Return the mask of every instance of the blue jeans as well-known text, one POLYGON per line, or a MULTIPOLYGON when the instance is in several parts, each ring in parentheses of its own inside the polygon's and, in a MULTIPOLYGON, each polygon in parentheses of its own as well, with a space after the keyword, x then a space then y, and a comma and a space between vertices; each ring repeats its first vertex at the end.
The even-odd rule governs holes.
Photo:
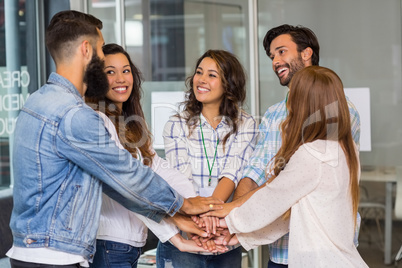
POLYGON ((234 249, 223 254, 215 255, 205 255, 183 252, 180 251, 169 242, 164 243, 158 242, 157 253, 156 259, 158 268, 169 268, 167 267, 181 268, 241 268, 241 247, 234 249))
POLYGON ((141 254, 141 248, 134 247, 127 244, 120 243, 112 241, 104 240, 97 240, 96 251, 93 262, 89 267, 100 268, 136 268, 138 259, 141 254))
POLYGON ((285 268, 289 266, 287 265, 275 263, 270 260, 269 260, 268 264, 268 268, 285 268))

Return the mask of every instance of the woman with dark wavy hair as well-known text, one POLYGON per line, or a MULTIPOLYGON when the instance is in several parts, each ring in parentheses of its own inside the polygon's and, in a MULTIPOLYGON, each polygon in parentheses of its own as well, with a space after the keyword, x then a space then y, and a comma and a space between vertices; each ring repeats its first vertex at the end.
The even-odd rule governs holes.
MULTIPOLYGON (((254 149, 256 137, 256 123, 252 116, 246 113, 242 108, 246 95, 246 76, 242 66, 236 57, 232 53, 222 50, 208 50, 197 61, 194 73, 186 80, 188 89, 182 112, 170 118, 164 129, 164 137, 166 158, 172 165, 190 179, 197 194, 201 196, 213 196, 226 202, 231 200, 231 196, 241 176, 243 167, 254 149)), ((220 254, 198 254, 182 253, 169 243, 159 243, 157 253, 157 264, 159 268, 170 267, 211 267, 241 267, 241 249, 239 245, 231 247, 228 252, 220 254)), ((203 218, 200 223, 211 227, 213 233, 216 233, 217 218, 203 218)), ((203 241, 206 248, 215 246, 213 240, 203 241)))
MULTIPOLYGON (((132 153, 137 159, 139 151, 144 159, 144 165, 152 166, 152 161, 155 154, 152 149, 152 136, 146 124, 141 104, 142 92, 141 88, 142 80, 142 76, 140 70, 135 66, 127 52, 120 46, 116 44, 108 44, 103 47, 103 51, 107 60, 107 55, 117 55, 120 59, 116 58, 117 63, 121 59, 126 59, 125 69, 123 69, 125 76, 132 79, 122 79, 119 81, 115 81, 104 98, 86 98, 86 103, 92 103, 92 106, 96 105, 95 109, 104 113, 107 117, 111 119, 114 124, 121 143, 125 149, 132 153)), ((109 79, 117 76, 116 71, 116 66, 106 65, 105 71, 109 79)))
MULTIPOLYGON (((149 166, 164 179, 184 197, 196 196, 191 184, 179 171, 169 168, 168 163, 157 155, 152 147, 151 133, 146 125, 141 105, 141 73, 131 60, 127 52, 120 46, 116 44, 108 44, 103 47, 105 58, 105 70, 109 83, 109 90, 104 98, 86 98, 86 102, 94 108, 105 122, 105 125, 113 139, 120 148, 128 150, 134 158, 139 159, 145 165, 149 166)), ((128 210, 118 203, 107 196, 103 194, 100 222, 97 237, 97 244, 96 253, 91 267, 104 268, 137 267, 137 262, 141 252, 141 248, 145 245, 147 236, 147 226, 162 241, 168 240, 182 250, 204 250, 192 241, 183 239, 175 226, 171 223, 163 221, 159 224, 145 217, 128 210)))

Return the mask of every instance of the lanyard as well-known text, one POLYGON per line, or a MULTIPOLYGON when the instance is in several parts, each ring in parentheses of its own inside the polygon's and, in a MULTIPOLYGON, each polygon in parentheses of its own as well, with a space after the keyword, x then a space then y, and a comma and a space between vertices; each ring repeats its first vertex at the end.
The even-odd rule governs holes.
POLYGON ((212 165, 211 167, 210 165, 206 149, 204 139, 201 120, 201 114, 200 116, 200 127, 202 138, 203 145, 205 154, 207 161, 209 173, 208 187, 209 186, 211 185, 211 176, 213 167, 215 162, 217 151, 218 146, 219 142, 219 137, 218 137, 216 146, 213 160, 212 165))
POLYGON ((286 95, 285 104, 287 103, 289 94, 289 90, 286 95))

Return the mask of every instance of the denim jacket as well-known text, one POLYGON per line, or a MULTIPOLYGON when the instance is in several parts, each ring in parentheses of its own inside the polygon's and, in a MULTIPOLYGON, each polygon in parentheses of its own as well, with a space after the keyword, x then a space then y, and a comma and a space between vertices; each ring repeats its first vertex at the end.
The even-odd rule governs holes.
POLYGON ((95 249, 94 245, 99 221, 102 187, 104 193, 131 210, 159 222, 166 215, 174 215, 183 204, 183 198, 152 170, 133 158, 128 151, 119 149, 109 135, 101 118, 83 100, 76 88, 67 79, 53 72, 49 78, 48 83, 30 96, 21 111, 16 124, 13 157, 14 185, 14 206, 10 223, 14 241, 14 246, 30 248, 44 247, 82 256, 88 260, 92 259, 95 249))

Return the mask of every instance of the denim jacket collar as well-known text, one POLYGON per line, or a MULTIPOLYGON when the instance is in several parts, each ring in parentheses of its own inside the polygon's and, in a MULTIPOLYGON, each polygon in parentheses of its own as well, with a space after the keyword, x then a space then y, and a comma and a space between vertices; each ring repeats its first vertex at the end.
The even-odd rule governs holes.
POLYGON ((53 72, 52 72, 49 77, 47 83, 50 84, 54 84, 59 86, 66 90, 66 91, 71 93, 83 101, 84 101, 83 98, 79 92, 73 84, 66 78, 57 73, 53 72))

